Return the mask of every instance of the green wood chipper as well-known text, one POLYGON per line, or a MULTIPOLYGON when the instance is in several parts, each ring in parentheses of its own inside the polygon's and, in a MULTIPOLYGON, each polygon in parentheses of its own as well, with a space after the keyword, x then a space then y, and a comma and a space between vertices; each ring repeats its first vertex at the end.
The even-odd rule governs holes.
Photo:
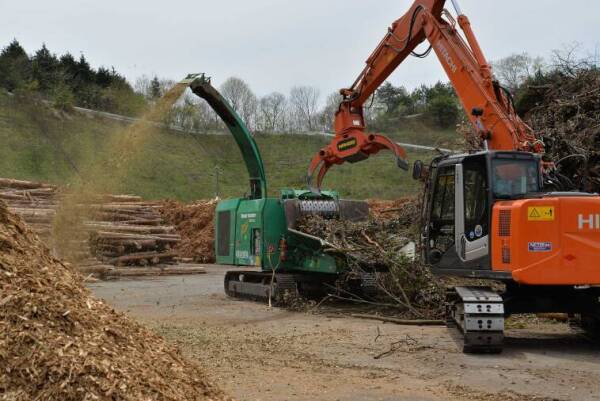
MULTIPOLYGON (((249 266, 247 270, 234 270, 226 273, 224 285, 226 294, 233 297, 248 297, 258 299, 279 299, 287 291, 304 295, 319 293, 328 285, 332 285, 340 276, 348 271, 347 259, 326 252, 327 242, 319 237, 307 234, 297 229, 297 220, 308 214, 356 221, 368 218, 369 208, 366 202, 340 199, 338 193, 333 191, 323 191, 317 194, 307 190, 281 189, 278 197, 268 197, 265 169, 257 144, 242 120, 222 95, 211 85, 210 78, 203 74, 194 74, 181 81, 188 84, 193 93, 204 99, 222 119, 237 143, 248 171, 250 188, 248 195, 242 198, 222 200, 217 204, 215 218, 215 251, 217 264, 235 266, 249 266)), ((366 291, 372 291, 374 272, 358 273, 359 285, 366 291)))

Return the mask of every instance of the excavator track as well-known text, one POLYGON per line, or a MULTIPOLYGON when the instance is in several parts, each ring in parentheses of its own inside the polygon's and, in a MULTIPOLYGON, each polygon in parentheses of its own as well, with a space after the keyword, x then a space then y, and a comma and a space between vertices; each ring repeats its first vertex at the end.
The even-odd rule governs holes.
POLYGON ((447 321, 449 326, 457 328, 463 336, 463 353, 502 353, 504 334, 504 306, 502 297, 488 287, 455 287, 447 296, 447 321))
POLYGON ((590 341, 597 344, 600 344, 600 313, 598 314, 578 314, 573 316, 569 318, 569 324, 572 329, 580 333, 590 341))

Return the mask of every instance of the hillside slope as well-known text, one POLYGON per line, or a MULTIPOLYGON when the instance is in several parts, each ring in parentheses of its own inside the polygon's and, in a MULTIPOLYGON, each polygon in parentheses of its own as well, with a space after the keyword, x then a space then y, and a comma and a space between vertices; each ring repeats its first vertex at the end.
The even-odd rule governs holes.
MULTIPOLYGON (((0 94, 0 175, 17 179, 38 180, 65 186, 80 179, 89 180, 103 179, 99 175, 111 176, 115 174, 115 154, 122 150, 109 148, 115 137, 127 131, 127 124, 86 116, 76 113, 65 115, 30 100, 0 94), (94 172, 90 177, 85 174, 89 170, 94 172)), ((149 199, 172 198, 184 201, 213 197, 216 191, 215 169, 219 170, 219 193, 221 197, 242 196, 247 189, 247 175, 237 147, 229 135, 191 135, 149 127, 142 138, 137 140, 125 167, 119 167, 122 172, 116 191, 137 194, 149 199)), ((415 193, 417 186, 409 174, 398 169, 390 153, 385 153, 359 164, 334 167, 326 178, 325 186, 339 190, 345 197, 360 198, 394 198, 415 193)), ((274 194, 276 189, 287 186, 304 187, 306 169, 312 155, 328 141, 325 137, 301 135, 258 135, 257 140, 265 161, 270 193, 274 194)), ((439 146, 448 146, 455 135, 452 131, 438 132, 411 123, 412 127, 408 127, 390 136, 399 141, 429 144, 440 138, 439 146)), ((432 157, 428 152, 408 152, 411 160, 432 157)))

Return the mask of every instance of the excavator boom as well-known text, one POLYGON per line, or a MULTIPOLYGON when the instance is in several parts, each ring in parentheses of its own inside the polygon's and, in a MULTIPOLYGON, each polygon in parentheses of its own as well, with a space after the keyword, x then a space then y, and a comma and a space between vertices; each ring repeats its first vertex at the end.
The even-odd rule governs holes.
POLYGON ((544 153, 544 145, 518 116, 513 105, 511 95, 493 77, 492 72, 471 29, 469 20, 460 10, 456 0, 452 1, 459 16, 456 21, 444 8, 445 0, 417 0, 406 14, 394 22, 382 40, 367 60, 366 65, 351 87, 340 91, 343 98, 336 113, 334 125, 335 136, 331 142, 313 157, 308 170, 309 187, 318 192, 326 172, 333 165, 364 160, 381 150, 388 149, 394 153, 401 168, 407 169, 406 153, 403 148, 385 136, 366 132, 363 106, 395 69, 409 56, 424 57, 432 50, 437 55, 481 141, 482 148, 497 150, 515 150, 544 153), (430 43, 430 48, 422 54, 415 53, 416 47, 426 40, 430 43), (313 186, 313 175, 317 174, 316 185, 313 186), (459 33, 457 26, 461 28, 466 40, 459 33))

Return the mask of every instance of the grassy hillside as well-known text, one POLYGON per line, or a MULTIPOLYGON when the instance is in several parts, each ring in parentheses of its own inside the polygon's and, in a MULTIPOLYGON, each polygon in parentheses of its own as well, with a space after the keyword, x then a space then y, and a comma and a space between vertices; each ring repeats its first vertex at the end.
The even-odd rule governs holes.
MULTIPOLYGON (((39 180, 57 184, 66 185, 82 180, 99 180, 118 176, 118 182, 114 190, 123 193, 134 193, 149 199, 173 198, 185 201, 215 196, 215 168, 219 169, 219 192, 221 197, 242 196, 247 189, 247 175, 237 147, 230 136, 193 136, 149 127, 137 140, 125 164, 119 164, 121 149, 113 145, 128 129, 123 124, 76 114, 64 115, 29 101, 0 94, 0 176, 31 180, 39 180)), ((409 174, 398 169, 390 153, 383 153, 362 163, 334 167, 326 178, 325 186, 339 190, 345 197, 360 198, 374 197, 391 198, 416 193, 418 187, 409 174)), ((312 155, 328 141, 324 137, 299 135, 271 135, 256 137, 265 161, 271 195, 280 187, 304 187, 306 169, 312 155)), ((456 134, 451 131, 437 132, 413 122, 391 135, 396 140, 415 143, 450 146, 456 134)), ((431 158, 429 152, 409 152, 410 160, 431 158)))

